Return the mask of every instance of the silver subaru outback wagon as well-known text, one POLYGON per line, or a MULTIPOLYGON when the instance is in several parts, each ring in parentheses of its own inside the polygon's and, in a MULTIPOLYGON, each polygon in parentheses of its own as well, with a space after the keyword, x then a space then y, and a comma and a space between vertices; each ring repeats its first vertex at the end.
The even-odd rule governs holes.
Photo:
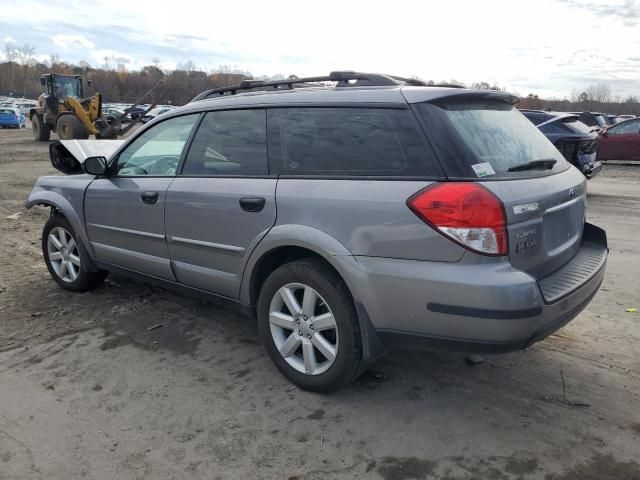
POLYGON ((240 85, 203 92, 190 103, 153 120, 125 141, 72 141, 51 145, 52 164, 68 175, 39 177, 26 205, 50 205, 52 213, 43 230, 43 257, 54 280, 67 290, 84 291, 98 286, 110 272, 128 275, 193 294, 223 297, 255 314, 264 346, 281 373, 302 388, 318 391, 334 390, 357 378, 370 362, 391 348, 421 345, 474 352, 501 352, 526 348, 569 322, 589 303, 602 282, 608 252, 605 231, 586 222, 586 180, 513 105, 516 98, 500 92, 421 85, 418 81, 383 75, 335 72, 328 76, 272 82, 245 82, 240 85))

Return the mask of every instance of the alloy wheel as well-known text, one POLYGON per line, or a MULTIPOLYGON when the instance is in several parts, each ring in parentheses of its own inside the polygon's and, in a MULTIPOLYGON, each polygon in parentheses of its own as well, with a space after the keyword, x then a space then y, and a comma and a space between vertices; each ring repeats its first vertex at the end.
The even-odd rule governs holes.
POLYGON ((81 262, 77 243, 71 234, 65 229, 61 227, 55 227, 49 233, 47 240, 47 248, 49 260, 52 267, 57 276, 64 281, 69 283, 73 282, 77 279, 80 272, 81 262))
POLYGON ((275 346, 287 363, 296 370, 307 375, 318 375, 328 370, 335 360, 338 350, 338 334, 337 325, 330 307, 320 294, 310 286, 299 283, 290 283, 280 288, 274 295, 270 304, 269 315, 270 330, 275 346))

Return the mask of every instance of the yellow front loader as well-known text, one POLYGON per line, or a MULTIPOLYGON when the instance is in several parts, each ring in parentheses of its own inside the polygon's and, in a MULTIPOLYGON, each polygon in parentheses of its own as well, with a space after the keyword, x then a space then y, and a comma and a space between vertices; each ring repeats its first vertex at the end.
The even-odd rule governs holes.
POLYGON ((130 130, 136 122, 129 123, 122 129, 121 118, 102 114, 102 93, 97 93, 91 97, 83 98, 83 88, 82 75, 68 75, 48 74, 41 77, 41 83, 45 89, 38 99, 38 107, 30 110, 30 116, 34 136, 37 141, 49 141, 51 130, 55 131, 60 140, 85 139, 92 135, 99 139, 114 139, 130 130))

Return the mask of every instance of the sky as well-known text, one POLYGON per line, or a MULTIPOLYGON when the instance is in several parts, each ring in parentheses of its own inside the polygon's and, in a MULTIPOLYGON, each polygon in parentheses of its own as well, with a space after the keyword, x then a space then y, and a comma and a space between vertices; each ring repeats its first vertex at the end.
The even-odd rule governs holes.
POLYGON ((69 63, 87 62, 93 66, 103 66, 106 56, 112 68, 121 63, 129 70, 156 63, 169 70, 189 60, 206 72, 224 64, 257 75, 321 75, 333 70, 353 70, 419 77, 426 80, 495 83, 517 94, 561 98, 596 83, 607 83, 616 96, 640 95, 640 0, 551 0, 359 1, 250 0, 234 1, 90 0, 0 0, 0 41, 35 46, 37 59, 44 61, 53 53, 69 63))

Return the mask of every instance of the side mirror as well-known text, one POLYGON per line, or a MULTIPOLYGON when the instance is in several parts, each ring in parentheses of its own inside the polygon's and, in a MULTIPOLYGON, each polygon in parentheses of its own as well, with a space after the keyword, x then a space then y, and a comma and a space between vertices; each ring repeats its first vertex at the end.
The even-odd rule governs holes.
POLYGON ((41 85, 44 86, 46 85, 46 79, 43 77, 41 77, 40 80, 41 85))
POLYGON ((91 86, 92 82, 92 80, 88 79, 86 81, 88 86, 91 86))
POLYGON ((100 156, 95 156, 86 158, 83 164, 84 170, 87 173, 92 175, 101 176, 106 174, 108 165, 106 157, 100 156))

